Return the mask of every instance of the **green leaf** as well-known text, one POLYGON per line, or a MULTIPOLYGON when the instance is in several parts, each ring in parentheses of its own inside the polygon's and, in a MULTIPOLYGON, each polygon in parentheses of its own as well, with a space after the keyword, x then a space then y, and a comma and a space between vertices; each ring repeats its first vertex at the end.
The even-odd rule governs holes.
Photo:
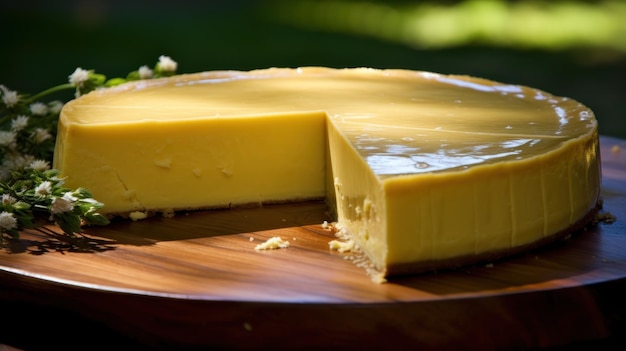
POLYGON ((72 193, 73 196, 84 199, 93 197, 92 193, 87 189, 82 187, 80 187, 75 190, 72 193))
POLYGON ((23 201, 18 201, 11 206, 17 211, 23 211, 30 210, 31 206, 30 204, 23 201))
POLYGON ((106 76, 102 74, 95 73, 91 73, 89 77, 89 82, 90 82, 96 86, 100 86, 103 85, 106 80, 106 76))
POLYGON ((139 80, 140 78, 139 71, 135 70, 137 71, 133 71, 128 74, 126 79, 129 81, 139 80))
POLYGON ((119 78, 113 78, 108 80, 105 84, 106 87, 111 87, 125 83, 127 80, 123 78, 119 78))
POLYGON ((70 212, 63 212, 65 213, 55 214, 54 217, 56 220, 56 224, 67 234, 73 236, 74 233, 81 233, 81 218, 78 216, 70 212))
POLYGON ((96 225, 108 225, 110 222, 110 220, 104 216, 99 213, 95 212, 87 212, 85 215, 85 219, 89 224, 96 225))

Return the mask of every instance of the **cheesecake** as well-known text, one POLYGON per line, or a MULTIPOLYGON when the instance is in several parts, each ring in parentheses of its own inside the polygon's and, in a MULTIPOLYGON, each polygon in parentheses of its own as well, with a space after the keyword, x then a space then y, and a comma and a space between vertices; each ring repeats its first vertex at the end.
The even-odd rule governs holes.
POLYGON ((53 166, 60 170, 68 187, 87 187, 104 206, 101 213, 126 217, 132 213, 170 213, 183 210, 216 210, 242 205, 256 205, 325 199, 344 238, 350 239, 381 277, 415 273, 504 256, 555 240, 589 223, 597 209, 601 177, 597 120, 590 109, 575 100, 528 87, 465 76, 393 69, 304 67, 263 69, 248 71, 211 71, 129 83, 87 94, 68 102, 61 111, 53 166))

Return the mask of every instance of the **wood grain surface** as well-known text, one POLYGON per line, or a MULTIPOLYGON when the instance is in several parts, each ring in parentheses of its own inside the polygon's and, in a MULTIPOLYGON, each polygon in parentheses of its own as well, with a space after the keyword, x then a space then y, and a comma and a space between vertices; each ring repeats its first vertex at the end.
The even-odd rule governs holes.
POLYGON ((3 245, 0 255, 0 342, 29 350, 54 347, 100 349, 116 348, 277 350, 318 349, 474 349, 487 350, 538 349, 602 343, 624 343, 626 331, 626 141, 620 139, 601 137, 604 211, 618 218, 614 223, 602 222, 563 241, 521 255, 459 269, 392 279, 386 284, 376 284, 343 254, 329 250, 328 242, 335 237, 320 224, 329 219, 323 202, 315 202, 215 211, 181 213, 172 218, 153 218, 141 221, 118 221, 106 227, 87 227, 85 237, 67 243, 53 227, 23 232, 19 241, 3 245), (291 242, 287 249, 256 251, 253 247, 274 235, 291 242))

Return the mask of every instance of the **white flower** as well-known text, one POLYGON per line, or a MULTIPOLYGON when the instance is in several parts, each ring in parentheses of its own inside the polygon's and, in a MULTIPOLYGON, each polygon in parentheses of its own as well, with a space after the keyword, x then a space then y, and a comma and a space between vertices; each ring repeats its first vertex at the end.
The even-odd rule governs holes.
POLYGON ((64 196, 62 197, 55 197, 52 202, 50 210, 52 214, 56 214, 61 213, 72 211, 73 207, 73 201, 72 201, 64 196))
POLYGON ((28 124, 29 117, 24 115, 19 115, 11 121, 11 130, 15 131, 16 132, 21 130, 25 128, 28 124))
POLYGON ((35 102, 29 106, 30 110, 33 115, 38 115, 43 116, 47 114, 48 110, 47 106, 43 103, 39 102, 35 102))
POLYGON ((50 181, 44 181, 38 185, 35 189, 35 194, 42 197, 50 194, 52 190, 52 185, 50 181))
POLYGON ((72 192, 69 191, 64 193, 63 198, 69 201, 74 202, 78 200, 78 198, 73 195, 72 192))
POLYGON ((90 72, 79 67, 68 77, 71 84, 76 87, 80 87, 89 79, 90 73, 90 72))
POLYGON ((31 135, 31 136, 34 140, 36 144, 40 144, 47 140, 52 138, 52 136, 48 130, 46 129, 40 128, 36 128, 31 135))
POLYGON ((11 230, 17 228, 17 220, 13 214, 13 213, 2 211, 0 214, 0 228, 7 230, 11 230))
POLYGON ((2 99, 5 105, 10 108, 11 107, 17 104, 19 100, 19 97, 16 91, 12 91, 7 89, 3 87, 3 94, 2 99))
POLYGON ((28 165, 28 168, 35 170, 41 171, 48 170, 50 167, 48 161, 43 160, 39 159, 37 159, 33 161, 28 165))
POLYGON ((166 72, 175 72, 177 69, 177 62, 174 61, 168 56, 161 55, 159 58, 159 61, 157 65, 160 70, 166 72))
POLYGON ((139 77, 142 79, 148 79, 152 78, 153 74, 153 70, 148 67, 149 66, 143 65, 138 70, 139 77))
POLYGON ((0 146, 4 146, 7 147, 15 142, 16 136, 15 132, 9 131, 0 131, 0 146))
POLYGON ((4 205, 10 205, 14 204, 17 200, 12 196, 9 194, 3 194, 1 199, 1 203, 4 205))
POLYGON ((56 100, 51 102, 48 105, 49 111, 54 114, 59 114, 64 105, 62 101, 56 100))

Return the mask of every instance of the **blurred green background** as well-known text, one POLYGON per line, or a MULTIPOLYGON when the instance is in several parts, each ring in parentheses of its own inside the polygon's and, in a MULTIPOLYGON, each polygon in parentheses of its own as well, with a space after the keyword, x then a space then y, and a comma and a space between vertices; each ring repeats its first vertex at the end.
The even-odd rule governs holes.
POLYGON ((601 134, 626 138, 626 38, 626 1, 465 0, 461 1, 362 1, 358 0, 208 1, 179 0, 175 1, 137 1, 71 0, 67 1, 3 1, 0 5, 0 83, 19 92, 34 93, 54 85, 64 83, 75 68, 93 69, 109 77, 122 76, 144 64, 153 66, 161 55, 167 55, 179 63, 179 74, 208 70, 306 66, 402 68, 479 76, 504 82, 527 85, 579 100, 594 110, 599 120, 601 134))

